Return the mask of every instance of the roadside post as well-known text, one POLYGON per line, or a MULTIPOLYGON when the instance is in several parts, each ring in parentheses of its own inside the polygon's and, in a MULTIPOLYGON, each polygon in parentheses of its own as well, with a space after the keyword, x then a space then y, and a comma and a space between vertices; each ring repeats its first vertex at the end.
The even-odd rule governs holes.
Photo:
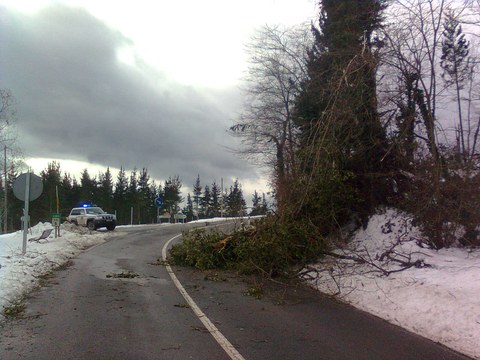
POLYGON ((24 201, 24 213, 22 218, 23 224, 23 246, 22 251, 24 255, 26 252, 28 227, 29 221, 29 202, 35 200, 42 194, 43 190, 43 183, 41 178, 33 173, 28 172, 20 175, 16 178, 13 184, 13 193, 19 200, 24 201))
POLYGON ((59 213, 53 213, 51 214, 52 224, 55 229, 55 238, 60 237, 60 232, 61 214, 59 213))
POLYGON ((160 208, 162 208, 164 203, 163 198, 160 196, 158 196, 154 201, 155 206, 157 209, 157 223, 160 222, 161 224, 160 217, 160 208))

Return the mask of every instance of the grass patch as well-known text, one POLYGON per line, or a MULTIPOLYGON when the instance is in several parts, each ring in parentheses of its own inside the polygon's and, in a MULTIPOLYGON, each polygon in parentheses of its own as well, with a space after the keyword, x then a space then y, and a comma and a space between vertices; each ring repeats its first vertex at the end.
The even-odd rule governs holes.
POLYGON ((17 318, 22 317, 26 309, 26 305, 22 302, 18 302, 20 303, 15 303, 9 306, 4 307, 3 313, 5 317, 12 318, 17 318))

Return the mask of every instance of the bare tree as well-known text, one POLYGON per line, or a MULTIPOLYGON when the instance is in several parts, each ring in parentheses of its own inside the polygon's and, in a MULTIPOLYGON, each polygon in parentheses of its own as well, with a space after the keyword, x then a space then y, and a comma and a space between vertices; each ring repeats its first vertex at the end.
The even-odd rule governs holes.
POLYGON ((301 85, 306 76, 306 55, 307 49, 311 42, 311 33, 308 25, 300 25, 292 27, 274 26, 266 25, 258 30, 247 46, 247 52, 249 56, 249 66, 243 90, 245 97, 243 109, 237 121, 230 129, 233 135, 242 138, 243 147, 242 154, 274 169, 274 177, 277 182, 282 183, 291 172, 295 164, 296 135, 292 120, 292 109, 294 100, 299 93, 301 85))
POLYGON ((475 127, 475 130, 473 130, 472 122, 472 118, 474 114, 472 115, 473 101, 480 102, 480 94, 478 80, 478 75, 477 75, 480 62, 476 56, 470 68, 470 72, 468 78, 467 114, 468 132, 468 148, 470 152, 470 159, 474 159, 476 152, 476 148, 478 143, 478 139, 480 131, 480 113, 478 112, 476 113, 477 119, 475 127), (470 138, 472 142, 472 146, 470 148, 470 138))
MULTIPOLYGON (((0 213, 3 220, 4 231, 6 232, 7 228, 8 206, 7 188, 8 184, 7 178, 7 174, 10 169, 17 166, 17 164, 20 160, 20 152, 16 145, 16 136, 14 128, 12 126, 12 122, 15 118, 15 99, 11 91, 7 89, 0 89, 0 152, 3 156, 3 158, 0 162, 0 167, 3 171, 1 176, 4 178, 3 185, 3 195, 1 200, 3 209, 0 213), (7 161, 7 156, 9 156, 9 161, 7 161)), ((2 225, 0 221, 0 227, 2 225)))
POLYGON ((385 39, 385 51, 384 64, 394 71, 404 84, 411 87, 411 92, 416 111, 420 114, 425 130, 426 136, 416 135, 424 139, 432 156, 437 163, 439 159, 438 144, 436 131, 437 113, 437 106, 440 90, 438 84, 438 77, 437 73, 439 61, 439 54, 442 32, 442 24, 445 14, 447 0, 395 0, 390 8, 390 23, 383 35, 385 39))
POLYGON ((9 124, 11 120, 15 114, 14 109, 14 98, 10 90, 4 89, 0 89, 0 132, 2 132, 9 124))
MULTIPOLYGON (((382 35, 384 41, 382 70, 384 83, 395 83, 399 85, 396 93, 383 84, 382 88, 389 90, 389 101, 393 102, 397 108, 397 120, 401 120, 397 125, 398 132, 410 132, 402 137, 412 143, 414 138, 424 140, 435 162, 440 165, 438 132, 441 128, 442 113, 438 110, 453 107, 452 99, 447 96, 450 92, 454 93, 457 104, 459 150, 464 153, 471 152, 470 144, 473 138, 471 120, 475 88, 475 75, 472 70, 477 60, 471 56, 467 57, 469 48, 466 36, 472 32, 458 32, 462 24, 468 25, 475 15, 470 1, 460 2, 453 0, 394 0, 389 10, 389 22, 382 35), (469 104, 467 119, 462 115, 462 104, 465 100, 469 104), (443 74, 446 81, 440 81, 443 74), (448 44, 453 51, 447 50, 448 44)), ((475 27, 469 26, 469 30, 475 27)))

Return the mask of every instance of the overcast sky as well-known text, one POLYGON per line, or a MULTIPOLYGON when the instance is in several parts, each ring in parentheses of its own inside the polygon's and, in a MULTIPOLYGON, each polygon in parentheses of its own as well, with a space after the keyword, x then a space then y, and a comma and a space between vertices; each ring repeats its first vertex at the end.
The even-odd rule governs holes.
POLYGON ((255 29, 264 24, 297 24, 316 17, 315 0, 253 0, 237 1, 215 0, 154 1, 146 0, 126 1, 110 0, 44 1, 0 0, 0 88, 11 90, 16 98, 17 124, 20 145, 28 162, 37 173, 53 160, 60 162, 62 169, 76 176, 86 167, 92 176, 108 166, 115 171, 121 166, 128 169, 147 167, 151 176, 159 180, 178 174, 185 186, 191 187, 199 173, 203 184, 224 178, 227 183, 237 177, 247 192, 255 189, 266 191, 261 172, 225 149, 235 146, 235 141, 224 132, 234 120, 240 109, 241 99, 238 88, 245 66, 244 48, 255 29))

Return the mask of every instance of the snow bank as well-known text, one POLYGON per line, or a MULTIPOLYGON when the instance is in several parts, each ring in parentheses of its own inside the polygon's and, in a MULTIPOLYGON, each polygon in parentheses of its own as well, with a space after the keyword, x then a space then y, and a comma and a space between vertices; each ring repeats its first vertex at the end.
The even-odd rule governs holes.
MULTIPOLYGON (((54 230, 47 240, 41 240, 41 242, 28 242, 26 254, 22 254, 23 240, 23 231, 18 231, 14 233, 0 236, 0 310, 11 305, 38 284, 38 277, 56 267, 60 266, 86 248, 98 244, 103 243, 110 233, 102 232, 94 232, 90 234, 85 228, 77 227, 70 224, 62 224, 60 228, 60 237, 54 238, 54 230)), ((40 223, 29 230, 27 239, 39 237, 44 230, 54 228, 50 223, 40 223)))
POLYGON ((317 272, 309 273, 311 284, 324 293, 334 295, 359 308, 425 337, 473 357, 480 358, 480 250, 472 250, 453 248, 438 251, 421 247, 418 240, 422 238, 421 232, 411 224, 411 219, 405 214, 388 208, 385 212, 372 217, 366 229, 357 231, 351 243, 344 249, 335 251, 337 255, 348 256, 359 256, 366 260, 366 264, 359 264, 347 259, 337 261, 330 257, 315 265, 317 272), (401 272, 402 266, 397 260, 413 263, 417 262, 418 267, 412 267, 401 272), (385 255, 388 250, 390 257, 388 261, 385 255))

